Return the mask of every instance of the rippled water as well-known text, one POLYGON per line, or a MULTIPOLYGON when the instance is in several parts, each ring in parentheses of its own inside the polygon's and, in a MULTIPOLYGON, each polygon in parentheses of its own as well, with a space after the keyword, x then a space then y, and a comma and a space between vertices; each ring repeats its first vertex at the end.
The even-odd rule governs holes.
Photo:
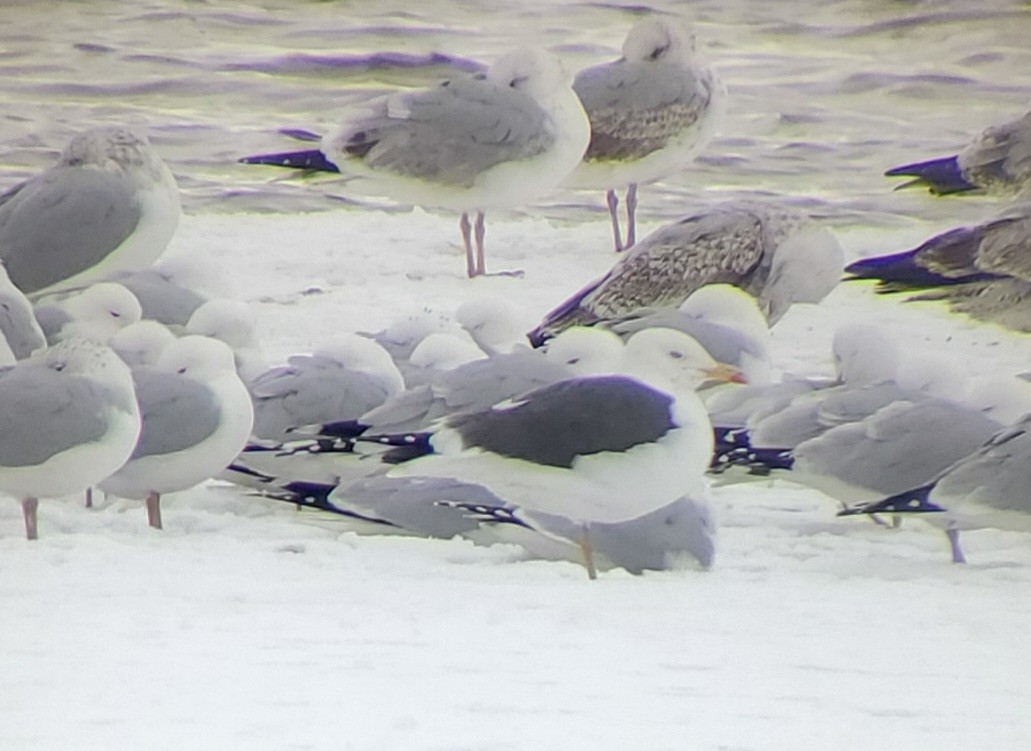
MULTIPOLYGON (((49 164, 72 133, 95 123, 143 125, 178 177, 187 212, 334 208, 346 199, 339 181, 286 179, 273 169, 235 164, 240 155, 295 146, 280 128, 329 129, 367 98, 400 86, 420 86, 491 61, 506 50, 530 42, 554 49, 575 69, 617 56, 624 33, 643 5, 553 0, 513 3, 472 0, 445 2, 167 2, 4 2, 0 7, 0 185, 5 187, 49 164)), ((952 153, 986 125, 1021 114, 1031 97, 1031 4, 1024 2, 904 2, 899 0, 739 1, 706 0, 690 3, 655 3, 654 10, 692 15, 700 48, 719 70, 732 96, 726 123, 694 168, 664 185, 642 188, 641 211, 646 218, 673 217, 702 204, 746 193, 782 194, 841 225, 892 226, 912 217, 949 224, 988 214, 987 201, 931 200, 921 193, 894 193, 882 170, 903 161, 952 153)), ((600 195, 556 192, 542 208, 551 216, 576 220, 603 209, 600 195)))

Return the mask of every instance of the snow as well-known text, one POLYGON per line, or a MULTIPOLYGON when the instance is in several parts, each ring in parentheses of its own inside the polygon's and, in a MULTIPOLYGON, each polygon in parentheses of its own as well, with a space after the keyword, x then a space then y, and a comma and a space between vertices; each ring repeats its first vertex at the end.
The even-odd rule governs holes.
MULTIPOLYGON (((216 481, 165 499, 164 531, 148 529, 142 503, 108 499, 89 511, 76 498, 40 502, 40 540, 25 541, 18 503, 0 498, 0 748, 418 749, 455 751, 557 749, 1021 749, 1031 735, 1031 651, 1024 645, 1031 608, 1031 551, 1028 535, 987 530, 963 535, 969 566, 952 565, 944 535, 915 519, 889 531, 861 519, 836 519, 834 501, 781 480, 712 489, 721 528, 715 567, 707 572, 690 567, 637 577, 615 570, 590 583, 578 564, 527 560, 514 547, 477 548, 467 542, 356 536, 337 521, 257 498, 216 481)), ((514 303, 528 331, 546 311, 612 264, 607 222, 564 223, 520 215, 488 216, 487 269, 524 269, 526 277, 465 280, 455 216, 343 209, 315 214, 201 214, 184 217, 169 255, 202 261, 254 308, 269 362, 309 350, 343 332, 381 329, 399 314, 424 305, 448 311, 475 297, 500 296, 514 303)), ((773 364, 793 373, 830 373, 829 342, 835 327, 857 319, 883 323, 904 343, 907 357, 931 354, 956 362, 970 376, 1027 371, 1026 337, 949 315, 940 304, 904 305, 859 286, 842 286, 819 306, 797 306, 774 328, 773 364)), ((908 221, 896 229, 835 228, 849 256, 904 248, 942 227, 908 221)))

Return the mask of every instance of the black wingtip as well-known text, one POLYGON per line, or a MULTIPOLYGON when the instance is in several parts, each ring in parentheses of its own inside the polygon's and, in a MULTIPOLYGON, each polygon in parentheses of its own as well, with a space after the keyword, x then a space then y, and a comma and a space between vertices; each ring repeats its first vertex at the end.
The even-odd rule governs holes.
POLYGON ((946 512, 944 508, 930 501, 929 497, 935 486, 931 484, 901 493, 879 501, 855 505, 844 509, 838 512, 837 516, 846 516, 885 513, 896 514, 937 513, 946 512))
POLYGON ((958 156, 952 156, 898 166, 886 171, 885 175, 889 177, 911 177, 916 178, 901 185, 897 189, 918 186, 925 186, 935 195, 946 195, 967 192, 974 190, 978 187, 965 179, 958 163, 958 156))
POLYGON ((321 150, 310 150, 278 153, 243 157, 238 160, 239 163, 275 166, 294 169, 339 173, 339 168, 325 157, 321 150))

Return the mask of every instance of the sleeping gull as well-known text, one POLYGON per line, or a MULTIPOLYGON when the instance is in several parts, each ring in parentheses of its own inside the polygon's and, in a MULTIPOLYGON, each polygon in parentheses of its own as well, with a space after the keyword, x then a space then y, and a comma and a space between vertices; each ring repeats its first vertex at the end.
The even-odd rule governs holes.
POLYGON ((250 307, 242 301, 226 299, 216 299, 206 301, 196 308, 189 318, 184 329, 186 333, 215 338, 230 346, 234 353, 237 370, 243 380, 247 383, 266 369, 266 362, 262 353, 254 316, 250 307))
POLYGON ((143 320, 126 326, 109 339, 108 344, 129 367, 156 365, 162 350, 177 338, 168 327, 154 320, 143 320))
POLYGON ((21 499, 27 539, 38 537, 37 515, 38 499, 80 493, 112 474, 130 457, 140 431, 140 415, 129 369, 110 348, 86 340, 70 339, 55 345, 0 372, 0 423, 5 427, 0 434, 0 490, 21 499))
POLYGON ((819 302, 836 286, 841 272, 843 253, 832 233, 791 208, 770 203, 731 201, 657 229, 623 255, 606 275, 591 283, 550 312, 528 336, 536 347, 568 326, 606 324, 640 314, 643 310, 680 305, 696 290, 709 283, 731 283, 754 295, 771 325, 777 321, 794 302, 819 302))
POLYGON ((635 216, 637 186, 673 175, 693 160, 709 142, 726 109, 727 91, 712 69, 695 58, 694 34, 665 19, 647 18, 632 26, 622 46, 623 56, 617 60, 585 69, 577 74, 573 84, 591 123, 591 138, 582 162, 563 183, 568 187, 607 190, 607 200, 617 252, 634 245, 636 237, 635 216), (620 234, 617 188, 626 187, 627 234, 625 243, 620 234))
POLYGON ((886 176, 905 176, 915 178, 899 187, 927 186, 931 193, 942 195, 967 192, 980 189, 990 194, 1005 196, 1019 194, 1031 185, 1031 109, 1026 114, 1016 119, 988 128, 956 155, 896 167, 886 172, 886 176))
POLYGON ((0 255, 13 282, 25 293, 32 296, 58 289, 79 286, 117 271, 145 268, 154 262, 166 248, 178 224, 180 213, 179 193, 173 176, 145 138, 121 127, 105 127, 86 131, 71 140, 55 166, 0 195, 0 255))
POLYGON ((146 501, 149 525, 161 529, 160 499, 162 495, 187 489, 210 478, 226 467, 243 447, 250 433, 253 413, 249 394, 236 372, 232 352, 223 342, 189 334, 164 347, 156 367, 138 367, 133 374, 142 420, 142 429, 132 454, 124 465, 99 485, 106 493, 126 498, 146 501))
POLYGON ((964 563, 965 559, 959 544, 960 530, 986 527, 1031 532, 1031 504, 1027 490, 1031 483, 1031 415, 1027 415, 1012 426, 999 431, 974 452, 954 464, 929 483, 900 493, 883 500, 862 504, 843 510, 840 515, 887 513, 903 514, 912 513, 928 514, 925 519, 938 526, 944 527, 951 546, 953 562, 964 563))
POLYGON ((105 342, 120 330, 141 320, 142 308, 136 297, 122 285, 111 282, 97 282, 56 302, 37 305, 36 316, 40 320, 49 344, 70 337, 89 338, 105 342))
MULTIPOLYGON (((379 196, 417 205, 461 211, 461 226, 468 277, 486 274, 484 247, 484 211, 494 209, 505 209, 531 202, 559 184, 580 161, 589 140, 589 122, 571 86, 571 80, 556 59, 543 52, 526 50, 503 55, 482 77, 452 79, 430 89, 392 94, 376 104, 370 112, 345 124, 338 132, 325 136, 320 151, 330 166, 348 175, 347 188, 361 194, 379 196), (476 212, 475 227, 469 221, 469 213, 476 212)), ((298 156, 292 153, 243 158, 244 162, 297 167, 298 156)))

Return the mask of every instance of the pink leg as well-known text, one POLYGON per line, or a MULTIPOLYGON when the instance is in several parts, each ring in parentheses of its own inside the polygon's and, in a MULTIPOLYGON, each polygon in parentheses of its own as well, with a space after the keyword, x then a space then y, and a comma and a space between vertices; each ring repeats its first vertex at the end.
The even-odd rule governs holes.
POLYGON ((477 212, 475 224, 476 256, 476 275, 486 275, 484 250, 485 230, 485 216, 483 212, 477 212))
POLYGON ((34 540, 38 539, 38 521, 37 517, 38 503, 38 499, 30 496, 22 499, 21 503, 22 507, 27 540, 34 540))
POLYGON ((620 225, 617 211, 618 207, 618 198, 614 190, 608 190, 606 196, 614 235, 616 252, 621 252, 623 249, 620 225))
POLYGON ((637 203, 637 183, 631 183, 628 187, 626 198, 627 226, 628 228, 626 242, 624 248, 630 248, 636 243, 636 223, 635 218, 637 203))
POLYGON ((149 526, 156 529, 163 529, 160 508, 160 494, 155 492, 151 492, 146 499, 146 506, 149 526))
POLYGON ((949 540, 952 556, 952 562, 958 564, 964 564, 967 562, 959 544, 959 531, 952 528, 946 529, 946 534, 949 540))
POLYGON ((476 267, 472 245, 471 232, 472 227, 469 221, 468 214, 463 212, 460 221, 460 228, 462 235, 466 253, 467 269, 467 275, 470 279, 476 275, 476 267))

